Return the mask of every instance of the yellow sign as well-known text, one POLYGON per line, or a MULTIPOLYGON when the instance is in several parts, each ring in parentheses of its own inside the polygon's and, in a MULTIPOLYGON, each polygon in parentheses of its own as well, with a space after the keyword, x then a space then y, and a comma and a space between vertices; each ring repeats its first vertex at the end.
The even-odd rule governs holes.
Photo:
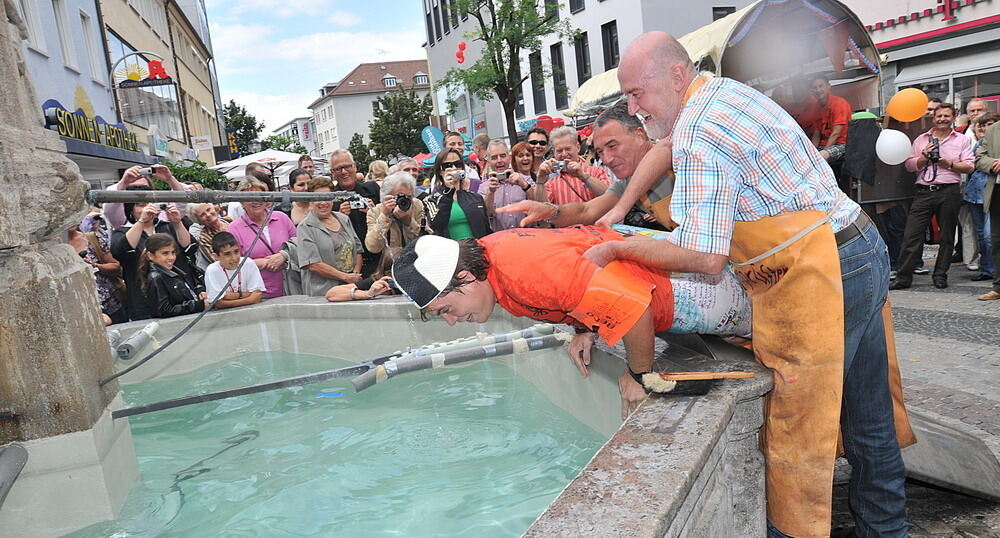
POLYGON ((90 117, 69 112, 59 108, 48 109, 47 115, 57 127, 58 133, 62 136, 99 144, 130 151, 138 151, 137 139, 135 134, 112 125, 99 123, 90 117))

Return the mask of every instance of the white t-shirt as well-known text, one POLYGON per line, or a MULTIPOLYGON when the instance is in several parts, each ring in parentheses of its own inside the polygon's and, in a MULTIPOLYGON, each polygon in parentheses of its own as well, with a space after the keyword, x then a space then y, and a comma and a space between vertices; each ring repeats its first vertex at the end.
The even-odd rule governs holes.
MULTIPOLYGON (((238 276, 233 279, 226 291, 238 292, 267 291, 259 271, 253 260, 248 260, 243 265, 238 276)), ((205 271, 205 282, 208 300, 214 300, 234 272, 224 269, 219 262, 215 260, 205 271)))

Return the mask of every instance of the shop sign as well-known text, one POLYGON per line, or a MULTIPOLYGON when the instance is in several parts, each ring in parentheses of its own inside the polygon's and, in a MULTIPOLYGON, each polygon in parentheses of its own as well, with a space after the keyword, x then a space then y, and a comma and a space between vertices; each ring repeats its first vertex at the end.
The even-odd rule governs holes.
POLYGON ((210 136, 192 136, 191 139, 191 143, 194 150, 199 151, 203 151, 212 150, 213 145, 210 136))
POLYGON ((127 63, 121 68, 116 71, 115 78, 118 82, 118 87, 123 89, 130 88, 138 88, 158 86, 162 86, 172 84, 172 79, 167 73, 165 68, 160 60, 150 60, 145 68, 139 63, 127 63))
POLYGON ((227 141, 231 158, 232 159, 238 158, 240 155, 237 144, 237 141, 235 129, 226 129, 227 141))
POLYGON ((108 124, 99 122, 90 117, 80 113, 73 113, 60 108, 50 108, 46 110, 46 122, 54 128, 61 136, 130 151, 138 151, 137 135, 124 129, 108 124))

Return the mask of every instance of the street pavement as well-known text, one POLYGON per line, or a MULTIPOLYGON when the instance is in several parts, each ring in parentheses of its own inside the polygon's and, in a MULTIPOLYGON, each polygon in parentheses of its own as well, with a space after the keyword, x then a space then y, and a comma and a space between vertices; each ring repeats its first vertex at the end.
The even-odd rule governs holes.
MULTIPOLYGON (((913 288, 891 292, 898 353, 907 404, 954 419, 995 436, 1000 435, 1000 301, 978 301, 977 296, 990 290, 990 282, 973 282, 969 279, 978 272, 969 272, 964 265, 956 264, 949 271, 949 289, 939 290, 933 287, 930 275, 915 275, 913 288)), ((908 480, 907 489, 910 537, 1000 537, 1000 505, 908 480)), ((849 528, 852 524, 847 508, 846 485, 842 484, 835 488, 834 530, 849 528)), ((935 248, 928 247, 925 257, 928 268, 932 267, 935 248)))

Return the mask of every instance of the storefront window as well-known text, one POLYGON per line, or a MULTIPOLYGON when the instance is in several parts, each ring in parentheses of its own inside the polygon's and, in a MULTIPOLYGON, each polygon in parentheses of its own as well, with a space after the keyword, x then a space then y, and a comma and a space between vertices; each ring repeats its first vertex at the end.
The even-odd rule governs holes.
POLYGON ((950 102, 950 93, 949 80, 945 78, 931 81, 909 84, 901 86, 897 90, 909 88, 917 88, 923 91, 930 98, 938 98, 945 102, 950 102))
POLYGON ((1000 104, 1000 71, 991 72, 968 76, 955 77, 953 82, 954 94, 954 103, 961 108, 963 112, 970 99, 977 97, 982 98, 986 101, 988 109, 993 112, 998 112, 998 104, 1000 104))
MULTIPOLYGON (((116 92, 124 121, 146 128, 156 125, 162 135, 183 142, 184 140, 176 85, 169 85, 140 88, 117 88, 116 92)), ((110 58, 112 65, 127 54, 136 52, 134 48, 128 45, 113 33, 107 32, 110 58)), ((137 66, 139 70, 144 69, 143 64, 150 59, 140 56, 131 56, 116 68, 115 83, 121 80, 120 75, 127 72, 130 66, 137 66)))

